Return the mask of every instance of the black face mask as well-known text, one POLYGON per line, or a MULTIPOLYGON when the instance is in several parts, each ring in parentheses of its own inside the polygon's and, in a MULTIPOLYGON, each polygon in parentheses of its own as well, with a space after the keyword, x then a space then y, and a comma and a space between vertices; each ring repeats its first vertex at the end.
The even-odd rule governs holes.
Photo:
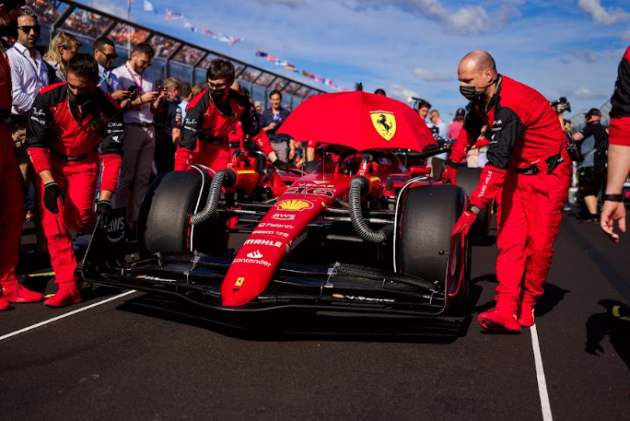
POLYGON ((221 89, 222 90, 217 90, 210 88, 208 88, 209 93, 215 103, 218 102, 222 102, 229 88, 221 89))
POLYGON ((68 91, 68 98, 71 105, 83 107, 89 104, 90 103, 92 94, 89 92, 84 93, 76 95, 72 93, 72 92, 69 88, 68 91))
POLYGON ((485 87, 482 91, 477 91, 475 86, 460 86, 460 93, 467 99, 474 102, 480 102, 486 90, 496 82, 494 79, 490 84, 485 87))

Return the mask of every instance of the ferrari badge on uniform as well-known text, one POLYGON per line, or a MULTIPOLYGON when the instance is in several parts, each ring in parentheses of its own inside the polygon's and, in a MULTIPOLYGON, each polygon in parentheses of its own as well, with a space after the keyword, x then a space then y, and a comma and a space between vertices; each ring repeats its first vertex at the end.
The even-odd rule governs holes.
POLYGON ((390 112, 384 111, 372 111, 370 115, 374 127, 381 136, 388 141, 392 139, 395 134, 396 130, 396 120, 394 114, 390 112))

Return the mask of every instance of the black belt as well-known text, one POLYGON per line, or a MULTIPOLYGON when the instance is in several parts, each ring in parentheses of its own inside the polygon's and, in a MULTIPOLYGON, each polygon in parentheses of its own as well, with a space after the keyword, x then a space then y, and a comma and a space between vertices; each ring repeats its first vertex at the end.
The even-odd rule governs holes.
POLYGON ((124 124, 135 126, 138 127, 147 128, 153 126, 153 123, 140 123, 132 122, 128 122, 124 124))
POLYGON ((69 162, 73 162, 80 161, 87 158, 90 153, 91 152, 87 152, 76 156, 70 156, 52 149, 50 149, 50 152, 54 155, 69 162))
POLYGON ((11 123, 22 124, 26 125, 28 121, 28 116, 26 115, 24 115, 10 114, 11 123))
POLYGON ((545 166, 547 167, 546 171, 549 175, 561 162, 565 161, 561 154, 557 154, 548 158, 544 161, 544 165, 542 171, 540 166, 536 164, 529 167, 523 168, 514 168, 513 170, 518 173, 524 175, 536 175, 543 171, 545 166))
POLYGON ((222 137, 218 137, 214 136, 205 135, 203 136, 199 136, 199 139, 205 143, 207 143, 213 145, 220 145, 224 143, 225 143, 226 139, 222 137))

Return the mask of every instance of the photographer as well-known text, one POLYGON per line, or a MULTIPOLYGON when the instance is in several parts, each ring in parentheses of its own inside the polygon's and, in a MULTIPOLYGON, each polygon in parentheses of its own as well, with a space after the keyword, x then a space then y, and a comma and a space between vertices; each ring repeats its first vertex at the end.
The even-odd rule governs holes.
POLYGON ((579 174, 579 189, 584 199, 587 209, 587 213, 583 215, 582 222, 598 222, 598 216, 597 211, 599 194, 605 175, 606 166, 607 134, 600 122, 602 114, 599 109, 592 108, 585 115, 586 126, 579 132, 574 135, 574 140, 578 142, 582 158, 579 174))

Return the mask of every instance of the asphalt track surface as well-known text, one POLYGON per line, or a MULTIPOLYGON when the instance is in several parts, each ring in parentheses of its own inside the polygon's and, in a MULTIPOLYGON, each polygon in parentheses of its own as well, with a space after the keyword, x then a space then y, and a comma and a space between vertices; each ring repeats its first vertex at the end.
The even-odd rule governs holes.
MULTIPOLYGON (((357 315, 281 313, 252 320, 227 320, 146 294, 96 288, 86 302, 64 309, 46 309, 41 303, 20 305, 0 314, 0 420, 294 420, 590 420, 630 420, 630 323, 611 323, 605 312, 614 304, 630 303, 630 235, 623 235, 621 243, 615 246, 600 231, 598 225, 581 224, 568 212, 555 247, 556 253, 545 294, 537 308, 536 335, 528 327, 519 334, 508 335, 483 332, 476 322, 476 314, 491 306, 495 286, 494 265, 497 254, 494 229, 487 238, 477 239, 473 248, 471 317, 453 319, 377 318, 357 315), (534 351, 541 352, 537 365, 534 351)), ((44 286, 49 277, 29 277, 29 284, 44 286)), ((48 281, 47 292, 54 292, 54 286, 48 281)))

